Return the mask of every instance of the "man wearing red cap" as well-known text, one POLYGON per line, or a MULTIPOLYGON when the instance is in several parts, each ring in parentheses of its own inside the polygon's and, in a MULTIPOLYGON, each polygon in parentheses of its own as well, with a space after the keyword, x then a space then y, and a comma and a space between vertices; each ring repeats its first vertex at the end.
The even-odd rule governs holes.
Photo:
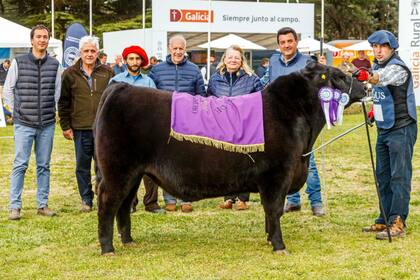
MULTIPOLYGON (((110 81, 110 83, 117 82, 124 82, 136 86, 156 88, 155 84, 151 78, 140 72, 143 67, 147 66, 149 62, 148 57, 144 49, 139 46, 131 46, 124 49, 122 55, 127 67, 125 71, 113 77, 110 81)), ((148 176, 144 176, 143 179, 146 192, 143 199, 145 210, 149 212, 161 214, 165 213, 165 210, 160 208, 158 204, 158 186, 152 182, 152 181, 148 176)), ((135 208, 138 202, 137 195, 133 202, 132 212, 135 208)))
POLYGON ((141 73, 141 69, 149 64, 149 60, 147 55, 143 48, 134 45, 124 49, 122 55, 127 67, 125 71, 113 77, 110 81, 110 83, 115 82, 124 82, 136 86, 140 86, 147 87, 156 88, 154 81, 146 75, 141 73))

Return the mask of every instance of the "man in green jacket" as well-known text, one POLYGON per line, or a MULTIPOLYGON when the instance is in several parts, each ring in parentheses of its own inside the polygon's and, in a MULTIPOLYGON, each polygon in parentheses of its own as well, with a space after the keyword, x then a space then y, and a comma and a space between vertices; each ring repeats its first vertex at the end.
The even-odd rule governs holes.
POLYGON ((80 58, 75 64, 64 71, 62 79, 61 95, 58 104, 58 109, 60 120, 60 125, 63 131, 64 137, 69 140, 74 140, 76 159, 76 175, 79 191, 82 201, 81 212, 91 212, 93 204, 93 195, 91 180, 91 165, 94 154, 93 124, 100 99, 103 92, 114 74, 110 67, 101 64, 98 58, 99 42, 98 37, 86 36, 79 41, 80 58))

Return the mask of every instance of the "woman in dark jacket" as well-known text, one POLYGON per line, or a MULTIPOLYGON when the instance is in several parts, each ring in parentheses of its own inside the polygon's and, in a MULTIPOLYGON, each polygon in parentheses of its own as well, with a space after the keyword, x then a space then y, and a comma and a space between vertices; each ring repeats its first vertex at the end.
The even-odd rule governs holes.
MULTIPOLYGON (((242 49, 236 45, 232 45, 226 50, 221 59, 221 61, 217 67, 217 72, 210 78, 206 95, 219 97, 226 96, 237 96, 251 93, 259 91, 263 88, 259 78, 252 71, 248 65, 242 49)), ((224 201, 218 206, 223 209, 231 209, 234 203, 237 202, 236 206, 237 210, 244 210, 248 209, 246 202, 249 201, 250 193, 240 193, 233 195, 224 197, 224 201)))

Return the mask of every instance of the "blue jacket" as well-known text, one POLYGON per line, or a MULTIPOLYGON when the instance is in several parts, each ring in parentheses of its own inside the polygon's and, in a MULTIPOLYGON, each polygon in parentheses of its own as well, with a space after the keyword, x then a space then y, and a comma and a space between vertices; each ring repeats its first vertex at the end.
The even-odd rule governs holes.
POLYGON ((194 95, 200 95, 205 96, 206 92, 205 91, 204 81, 201 72, 198 67, 198 66, 191 62, 185 56, 182 62, 178 64, 174 64, 171 59, 171 55, 168 55, 165 62, 160 63, 154 66, 150 71, 149 76, 155 83, 157 88, 159 89, 171 91, 185 92, 194 95))
POLYGON ((237 74, 238 76, 231 86, 230 84, 225 75, 224 75, 219 72, 217 72, 210 78, 207 91, 207 95, 210 96, 222 97, 223 96, 237 96, 251 93, 256 92, 262 90, 263 86, 260 82, 259 77, 254 74, 250 76, 241 69, 237 74))

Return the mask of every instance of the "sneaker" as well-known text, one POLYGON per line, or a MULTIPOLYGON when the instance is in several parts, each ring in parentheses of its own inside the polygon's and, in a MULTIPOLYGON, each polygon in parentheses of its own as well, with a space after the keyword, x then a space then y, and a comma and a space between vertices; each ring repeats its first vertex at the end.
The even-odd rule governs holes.
POLYGON ((20 220, 21 217, 20 213, 20 209, 10 209, 9 216, 9 220, 20 220))
POLYGON ((247 210, 248 208, 248 207, 245 201, 242 201, 238 199, 237 203, 236 204, 236 209, 239 210, 247 210))
POLYGON ((44 207, 42 208, 38 208, 37 214, 40 215, 49 217, 56 216, 56 213, 48 208, 49 207, 44 207))
POLYGON ((92 206, 83 201, 82 200, 82 205, 80 211, 83 212, 88 213, 86 212, 91 212, 92 210, 92 206))
POLYGON ((173 212, 177 210, 176 205, 177 204, 166 204, 165 209, 165 210, 169 212, 173 212))
POLYGON ((362 232, 380 232, 386 229, 386 225, 384 224, 380 224, 374 223, 376 224, 373 224, 367 227, 363 227, 362 230, 362 232))
POLYGON ((227 200, 219 204, 219 208, 224 209, 232 209, 233 203, 234 202, 230 199, 227 200))
POLYGON ((314 216, 320 217, 325 215, 325 211, 324 211, 322 206, 315 206, 313 207, 312 208, 312 212, 314 216))
MULTIPOLYGON (((392 238, 395 238, 404 237, 405 233, 404 228, 405 227, 399 215, 393 222, 389 229, 390 234, 392 238)), ((382 231, 377 233, 376 235, 376 239, 383 240, 387 240, 388 238, 388 234, 387 229, 385 229, 382 231)))
POLYGON ((285 213, 290 212, 300 211, 301 209, 301 205, 292 204, 288 203, 287 202, 285 208, 284 206, 284 211, 285 213))
POLYGON ((184 204, 180 206, 182 207, 181 208, 182 212, 187 213, 189 213, 193 211, 193 209, 192 204, 184 204))

